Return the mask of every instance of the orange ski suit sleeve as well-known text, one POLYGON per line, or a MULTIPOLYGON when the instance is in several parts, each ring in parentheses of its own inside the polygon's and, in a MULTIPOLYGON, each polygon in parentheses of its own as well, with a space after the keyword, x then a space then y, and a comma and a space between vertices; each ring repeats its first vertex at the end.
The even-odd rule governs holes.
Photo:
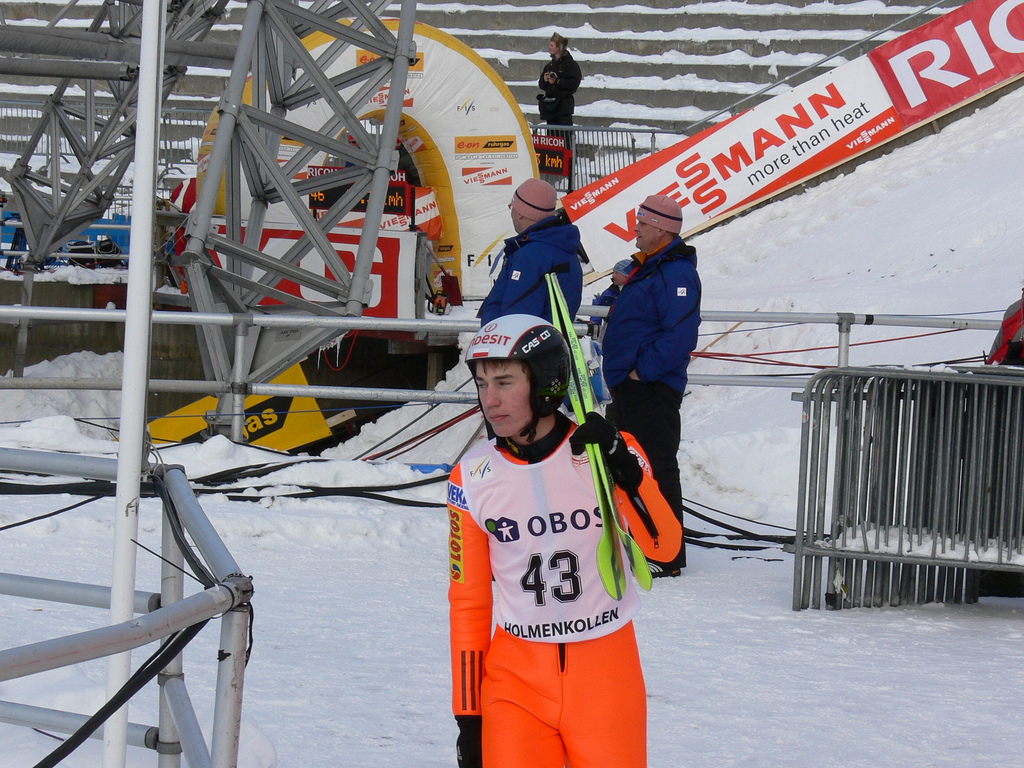
POLYGON ((450 580, 449 591, 450 613, 450 636, 453 684, 453 711, 455 715, 481 714, 480 690, 483 677, 483 661, 489 649, 493 627, 492 610, 493 603, 492 578, 487 535, 475 522, 465 507, 462 485, 461 466, 457 466, 450 477, 448 493, 450 580))
POLYGON ((637 458, 644 472, 644 476, 639 489, 639 494, 651 515, 660 535, 655 539, 651 537, 625 492, 617 487, 615 493, 619 508, 625 516, 631 534, 647 558, 659 562, 671 562, 678 556, 683 542, 684 534, 683 527, 662 495, 652 473, 648 459, 639 444, 631 434, 623 433, 626 443, 637 458))

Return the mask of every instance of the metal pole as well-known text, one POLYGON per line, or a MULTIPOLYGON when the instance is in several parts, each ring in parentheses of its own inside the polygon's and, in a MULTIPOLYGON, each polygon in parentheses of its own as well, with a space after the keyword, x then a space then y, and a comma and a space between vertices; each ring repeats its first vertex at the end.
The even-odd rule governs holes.
POLYGON ((185 685, 181 677, 175 677, 167 680, 163 687, 167 705, 172 715, 189 768, 210 768, 211 762, 208 748, 185 685))
MULTIPOLYGON (((23 376, 27 347, 28 334, 31 323, 30 319, 24 318, 19 321, 15 352, 13 374, 15 378, 23 376)), ((22 260, 23 270, 22 305, 27 306, 32 306, 33 280, 36 266, 31 262, 30 256, 26 255, 22 260)))
POLYGON ((152 613, 137 617, 120 625, 104 627, 32 644, 0 651, 0 681, 12 680, 41 672, 120 653, 156 640, 227 611, 247 595, 244 586, 220 584, 152 613))
POLYGON ((0 468, 16 471, 47 475, 57 475, 102 480, 114 480, 117 476, 117 463, 113 458, 93 457, 6 448, 0 448, 0 468))
POLYGON ((243 604, 225 614, 221 621, 221 638, 212 739, 211 760, 213 768, 236 768, 238 755, 243 686, 245 666, 246 636, 250 611, 248 604, 243 604))
POLYGON ((416 59, 416 47, 413 38, 416 5, 415 0, 403 0, 401 7, 396 55, 393 63, 389 94, 377 156, 377 163, 373 173, 360 243, 358 248, 345 310, 347 315, 361 315, 365 306, 369 303, 371 286, 370 277, 379 229, 392 168, 397 164, 397 151, 395 147, 398 136, 399 121, 395 112, 401 113, 410 60, 416 59))
POLYGON ((245 443, 245 401, 246 397, 245 388, 245 375, 248 368, 245 352, 249 326, 243 322, 239 322, 235 329, 235 340, 231 387, 231 441, 237 444, 245 443))
MULTIPOLYGON (((23 704, 0 701, 0 722, 30 728, 44 728, 70 734, 76 732, 88 719, 87 715, 23 704)), ((135 747, 152 748, 156 729, 146 725, 130 723, 128 729, 128 743, 135 747)), ((101 727, 89 737, 97 740, 102 738, 103 731, 101 727)))
POLYGON ((839 336, 838 347, 838 367, 845 367, 849 366, 849 355, 850 335, 851 327, 854 321, 854 316, 849 313, 838 313, 838 319, 839 336))
MULTIPOLYGON (((181 739, 179 730, 176 726, 167 693, 167 683, 172 680, 183 680, 183 658, 180 654, 167 664, 158 677, 160 693, 159 713, 158 768, 180 768, 181 763, 180 754, 181 739), (180 747, 177 751, 171 748, 176 744, 180 747)), ((162 521, 161 605, 169 605, 183 600, 184 590, 184 558, 175 541, 167 510, 164 510, 162 521)))
POLYGON ((197 548, 216 579, 222 581, 241 574, 240 568, 201 508, 181 467, 177 465, 166 467, 164 479, 170 496, 183 525, 192 538, 197 548))
POLYGON ((212 224, 212 219, 222 178, 228 162, 231 142, 241 107, 244 90, 248 77, 252 55, 263 14, 264 4, 259 0, 254 0, 247 4, 245 17, 235 51, 235 57, 228 82, 218 107, 219 121, 202 186, 190 217, 191 233, 185 252, 196 259, 204 249, 212 224))
MULTIPOLYGON (((113 565, 111 601, 111 624, 116 625, 132 619, 135 588, 137 550, 133 540, 138 537, 138 514, 143 461, 151 324, 154 219, 161 111, 163 56, 166 27, 166 9, 163 0, 144 0, 140 38, 145 41, 140 59, 131 233, 126 315, 124 365, 115 511, 113 565)), ((104 730, 104 768, 124 768, 126 758, 128 710, 123 706, 108 720, 104 730)), ((109 700, 128 680, 131 673, 131 651, 125 651, 109 658, 107 674, 107 695, 109 700)))
MULTIPOLYGON (((0 594, 88 607, 110 609, 110 588, 102 586, 5 573, 0 573, 0 594)), ((157 610, 160 606, 160 596, 154 593, 136 591, 134 598, 134 609, 136 613, 143 614, 157 610)))

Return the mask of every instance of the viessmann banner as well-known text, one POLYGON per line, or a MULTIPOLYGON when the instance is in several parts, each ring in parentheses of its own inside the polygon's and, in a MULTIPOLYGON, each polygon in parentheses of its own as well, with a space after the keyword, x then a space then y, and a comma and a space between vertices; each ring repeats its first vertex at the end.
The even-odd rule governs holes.
POLYGON ((691 233, 709 221, 729 215, 898 136, 906 130, 1003 85, 1024 73, 1024 0, 976 0, 885 44, 863 56, 566 196, 562 201, 571 219, 580 227, 586 248, 599 269, 607 269, 629 249, 624 244, 634 240, 635 208, 649 194, 666 194, 678 201, 683 210, 684 230, 691 233))

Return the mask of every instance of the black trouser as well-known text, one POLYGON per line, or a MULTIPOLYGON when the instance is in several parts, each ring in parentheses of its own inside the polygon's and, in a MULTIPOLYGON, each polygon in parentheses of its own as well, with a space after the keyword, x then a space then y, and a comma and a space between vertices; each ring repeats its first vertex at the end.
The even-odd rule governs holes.
POLYGON ((615 424, 618 429, 632 434, 646 453, 660 490, 681 523, 683 519, 682 512, 682 494, 677 455, 681 438, 680 408, 683 395, 677 390, 661 382, 643 382, 628 378, 612 389, 615 424))

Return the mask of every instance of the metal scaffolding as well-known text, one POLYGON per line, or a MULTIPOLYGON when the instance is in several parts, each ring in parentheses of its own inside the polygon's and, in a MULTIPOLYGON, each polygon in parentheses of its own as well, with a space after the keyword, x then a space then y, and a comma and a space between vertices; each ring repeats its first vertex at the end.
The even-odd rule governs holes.
MULTIPOLYGON (((115 712, 154 678, 159 683, 159 724, 151 726, 125 722, 124 744, 157 751, 160 768, 179 768, 182 754, 190 767, 229 768, 237 766, 248 627, 253 593, 252 576, 245 576, 202 510, 180 466, 149 468, 147 478, 163 501, 160 592, 133 591, 132 614, 124 622, 17 647, 0 649, 0 682, 126 652, 164 639, 160 649, 92 716, 0 700, 0 722, 35 728, 42 727, 73 734, 45 759, 55 766, 88 738, 110 739, 115 712), (221 626, 211 744, 207 744, 186 687, 181 653, 186 645, 211 620, 219 616, 221 626), (205 588, 186 596, 184 590, 185 562, 205 588)), ((111 481, 118 476, 117 462, 113 459, 0 448, 0 468, 28 473, 111 481)), ((0 593, 66 604, 107 608, 115 597, 112 588, 17 574, 0 573, 0 593)), ((122 750, 116 761, 123 766, 125 756, 122 750)))
MULTIPOLYGON (((227 85, 215 112, 215 135, 202 167, 206 177, 186 227, 187 246, 176 259, 187 282, 194 312, 272 313, 267 300, 281 309, 321 316, 359 316, 372 297, 370 276, 390 175, 398 163, 397 139, 403 100, 390 100, 376 132, 369 130, 357 117, 362 106, 385 90, 404 93, 409 64, 415 61, 415 0, 402 0, 396 33, 379 18, 387 0, 315 0, 252 0, 247 5, 237 46, 204 41, 224 16, 228 0, 182 0, 168 4, 161 102, 170 94, 187 65, 231 69, 227 85), (302 234, 280 258, 262 253, 261 239, 271 206, 284 207, 302 234), (362 235, 351 270, 342 260, 327 234, 365 197, 367 201, 362 235), (345 188, 337 201, 318 218, 309 208, 308 194, 345 188), (315 303, 278 289, 283 279, 328 297, 315 303), (369 54, 348 71, 336 72, 341 53, 352 46, 369 54), (303 169, 326 156, 339 169, 306 179, 303 169), (317 254, 331 275, 304 269, 303 258, 317 254), (214 222, 222 189, 225 215, 214 222), (323 115, 318 124, 310 124, 310 114, 323 115), (288 160, 278 159, 284 143, 288 160)), ((32 258, 39 262, 105 214, 134 157, 138 110, 138 64, 143 46, 140 5, 132 0, 113 0, 99 6, 86 31, 72 22, 83 14, 72 0, 44 27, 0 25, 0 64, 0 74, 60 78, 10 178, 16 205, 20 208, 32 257, 26 263, 25 304, 31 304, 32 258), (85 91, 84 102, 72 94, 77 84, 85 91), (113 111, 96 107, 112 100, 113 111)), ((217 328, 202 328, 198 335, 207 379, 224 382, 240 370, 250 381, 268 381, 336 336, 336 330, 308 329, 285 335, 253 329, 243 344, 217 328)))

